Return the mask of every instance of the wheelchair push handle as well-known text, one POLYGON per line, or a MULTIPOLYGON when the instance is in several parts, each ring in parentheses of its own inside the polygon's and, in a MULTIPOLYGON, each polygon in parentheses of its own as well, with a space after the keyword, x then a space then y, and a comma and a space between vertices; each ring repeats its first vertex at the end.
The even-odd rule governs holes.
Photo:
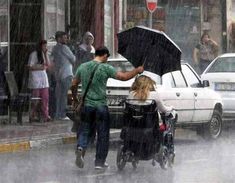
POLYGON ((177 113, 173 108, 170 112, 164 113, 160 113, 162 119, 167 119, 165 118, 170 119, 175 119, 177 115, 177 113))

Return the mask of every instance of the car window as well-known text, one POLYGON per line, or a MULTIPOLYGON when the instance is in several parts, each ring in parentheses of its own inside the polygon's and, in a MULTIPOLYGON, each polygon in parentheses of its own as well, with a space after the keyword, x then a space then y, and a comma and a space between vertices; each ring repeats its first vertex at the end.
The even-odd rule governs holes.
POLYGON ((221 57, 217 59, 210 68, 207 72, 211 73, 214 72, 235 72, 235 57, 221 57))
POLYGON ((189 86, 194 87, 198 87, 200 86, 200 82, 198 78, 197 77, 190 68, 186 65, 182 65, 182 71, 185 77, 185 79, 189 86))
POLYGON ((185 81, 181 72, 179 71, 176 71, 172 72, 172 73, 175 84, 175 87, 178 88, 182 88, 187 87, 187 85, 185 81))
POLYGON ((170 88, 175 87, 175 84, 171 73, 166 73, 168 74, 164 74, 162 77, 162 85, 167 88, 170 88))

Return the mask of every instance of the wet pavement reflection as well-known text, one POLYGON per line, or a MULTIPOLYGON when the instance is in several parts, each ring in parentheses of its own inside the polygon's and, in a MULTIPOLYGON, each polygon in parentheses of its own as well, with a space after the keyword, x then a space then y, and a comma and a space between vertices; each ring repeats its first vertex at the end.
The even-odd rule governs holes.
POLYGON ((230 183, 234 182, 235 175, 233 173, 235 166, 235 155, 234 151, 235 145, 235 129, 234 128, 227 130, 226 128, 220 139, 213 141, 208 141, 195 134, 195 132, 188 130, 181 130, 182 134, 177 134, 176 143, 175 141, 176 155, 174 167, 163 171, 157 163, 155 167, 152 166, 151 161, 140 161, 136 170, 133 170, 131 163, 127 164, 122 172, 118 171, 116 165, 116 161, 117 147, 111 147, 107 161, 109 163, 110 167, 104 171, 98 171, 94 169, 94 148, 90 148, 85 158, 85 165, 84 169, 78 169, 75 164, 74 144, 53 146, 44 149, 32 150, 27 152, 23 152, 4 154, 0 154, 0 182, 10 182, 25 183, 29 182, 42 183, 71 183, 75 182, 88 183, 111 183, 127 183, 131 182, 136 183, 154 183, 158 182, 165 183, 219 183, 223 182, 230 183))

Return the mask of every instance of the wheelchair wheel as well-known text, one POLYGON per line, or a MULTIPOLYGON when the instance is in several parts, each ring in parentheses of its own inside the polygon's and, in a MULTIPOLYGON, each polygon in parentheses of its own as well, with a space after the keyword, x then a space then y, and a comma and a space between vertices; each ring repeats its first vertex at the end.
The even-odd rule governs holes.
POLYGON ((172 169, 174 162, 175 154, 174 153, 170 153, 169 156, 169 167, 171 167, 172 169))
POLYGON ((121 145, 118 150, 117 155, 116 163, 117 163, 118 170, 121 170, 119 171, 123 170, 126 164, 126 159, 125 155, 123 151, 123 147, 125 146, 121 145))
POLYGON ((169 160, 167 147, 163 146, 161 146, 160 149, 160 155, 159 159, 160 167, 165 170, 168 168, 169 164, 169 160))

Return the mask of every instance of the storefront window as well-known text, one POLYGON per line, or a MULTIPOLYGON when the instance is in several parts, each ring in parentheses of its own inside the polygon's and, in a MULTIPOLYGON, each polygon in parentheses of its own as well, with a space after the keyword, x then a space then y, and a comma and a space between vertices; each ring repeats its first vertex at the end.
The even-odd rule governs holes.
MULTIPOLYGON (((200 1, 190 0, 170 0, 166 1, 158 1, 157 9, 154 12, 152 16, 152 28, 166 32, 172 40, 176 42, 179 46, 183 52, 182 55, 182 59, 183 59, 190 63, 192 62, 192 52, 194 47, 198 42, 200 38, 200 1)), ((149 26, 149 13, 146 7, 145 0, 123 0, 123 13, 122 25, 123 29, 128 29, 138 25, 149 26)))
POLYGON ((8 65, 8 0, 1 0, 0 3, 0 95, 4 95, 4 76, 3 74, 5 70, 6 72, 8 65))
POLYGON ((192 55, 195 45, 197 45, 200 39, 200 33, 201 29, 200 24, 200 1, 186 0, 171 0, 166 7, 166 32, 182 50, 182 59, 191 64, 192 64, 192 55))
POLYGON ((235 52, 235 0, 231 0, 233 1, 227 1, 227 6, 226 4, 227 10, 227 44, 228 52, 235 52))
POLYGON ((113 54, 113 24, 113 1, 107 0, 105 0, 104 9, 104 33, 105 31, 104 36, 104 43, 110 50, 112 56, 113 54))
MULTIPOLYGON (((146 7, 146 3, 145 0, 124 0, 123 3, 123 19, 122 24, 124 29, 128 29, 138 25, 147 26, 148 28, 149 24, 149 13, 146 7)), ((152 21, 152 25, 153 29, 164 30, 165 14, 165 8, 158 4, 157 9, 153 12, 152 17, 153 17, 152 21)))
POLYGON ((105 0, 104 3, 104 43, 110 50, 111 55, 112 57, 116 57, 120 55, 117 54, 117 38, 116 34, 120 31, 122 30, 122 24, 121 24, 123 13, 122 14, 123 5, 123 1, 125 0, 116 0, 112 1, 108 0, 105 0))
POLYGON ((144 25, 146 26, 148 14, 145 4, 144 5, 145 1, 144 0, 140 1, 141 0, 126 0, 126 17, 123 17, 126 19, 123 22, 123 26, 126 30, 127 29, 131 28, 137 25, 144 25))
POLYGON ((50 38, 54 37, 56 31, 60 30, 61 31, 65 31, 65 0, 45 0, 45 6, 44 11, 45 9, 44 16, 44 35, 46 39, 50 39, 50 38))
POLYGON ((0 3, 0 40, 1 44, 3 42, 7 42, 8 38, 7 40, 8 32, 7 34, 8 26, 7 28, 8 22, 8 5, 7 0, 1 0, 0 3))

